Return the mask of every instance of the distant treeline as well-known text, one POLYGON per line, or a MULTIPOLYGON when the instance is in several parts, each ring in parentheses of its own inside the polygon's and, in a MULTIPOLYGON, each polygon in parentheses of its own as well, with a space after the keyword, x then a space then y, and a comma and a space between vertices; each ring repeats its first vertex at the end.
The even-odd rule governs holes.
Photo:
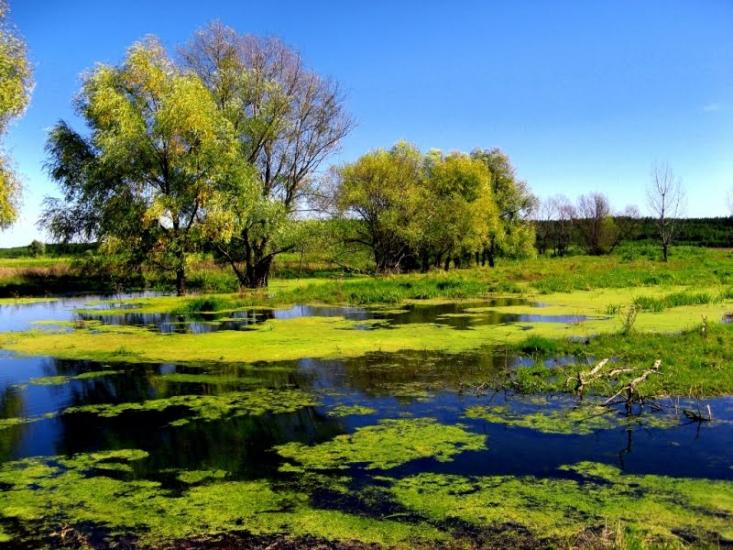
MULTIPOLYGON (((696 246, 718 248, 733 248, 733 217, 712 217, 710 218, 684 218, 676 220, 674 242, 678 245, 696 246)), ((658 241, 658 233, 657 220, 650 217, 631 219, 625 216, 614 216, 616 225, 625 229, 619 236, 619 241, 658 241)), ((548 235, 554 226, 558 225, 558 220, 536 220, 537 247, 542 253, 544 248, 550 249, 553 247, 543 247, 541 240, 543 235, 548 235)), ((584 248, 586 242, 584 234, 580 230, 568 231, 569 244, 584 248)))
POLYGON ((33 241, 30 245, 4 248, 0 248, 0 258, 23 258, 43 256, 51 257, 68 256, 74 256, 82 254, 88 251, 94 251, 97 247, 97 243, 42 243, 39 241, 33 241))

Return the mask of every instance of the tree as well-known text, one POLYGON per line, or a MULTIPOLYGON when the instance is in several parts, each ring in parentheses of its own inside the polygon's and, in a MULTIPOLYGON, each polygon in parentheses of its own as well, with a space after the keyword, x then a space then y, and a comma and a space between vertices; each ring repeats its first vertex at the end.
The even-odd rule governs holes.
MULTIPOLYGON (((235 213, 236 225, 228 240, 218 239, 216 249, 222 259, 231 265, 241 284, 247 287, 261 287, 267 284, 271 266, 276 255, 293 249, 296 244, 290 237, 291 232, 287 228, 304 202, 315 172, 326 157, 335 151, 353 124, 344 109, 342 96, 337 85, 307 69, 297 53, 276 39, 237 34, 234 30, 219 23, 213 23, 197 33, 181 53, 185 63, 200 77, 212 94, 220 111, 230 122, 238 139, 240 158, 255 167, 259 185, 260 199, 256 208, 235 213)), ((242 204, 234 197, 233 208, 242 204)))
POLYGON ((498 214, 491 187, 491 176, 485 164, 480 160, 465 154, 455 153, 444 155, 439 151, 430 151, 425 160, 425 173, 420 190, 416 214, 413 224, 412 246, 420 260, 423 271, 428 269, 431 257, 435 266, 442 264, 447 271, 452 260, 457 267, 463 257, 478 253, 487 246, 488 236, 493 233, 499 223, 498 214))
POLYGON ((487 261, 492 268, 495 264, 495 258, 500 254, 517 257, 530 255, 535 241, 534 228, 528 219, 537 205, 537 199, 531 193, 526 183, 518 179, 508 156, 499 149, 495 149, 474 150, 470 155, 485 164, 491 175, 491 188, 498 211, 500 223, 491 225, 491 232, 488 236, 487 245, 483 251, 482 262, 487 261))
POLYGON ((656 220, 657 233, 662 249, 663 260, 667 263, 669 248, 675 236, 679 218, 683 215, 685 204, 685 193, 681 182, 674 174, 667 163, 655 164, 652 168, 651 181, 647 189, 648 206, 656 220))
POLYGON ((46 248, 44 243, 38 240, 33 240, 28 247, 29 253, 34 257, 39 257, 45 255, 46 248))
MULTIPOLYGON (((8 9, 6 0, 0 0, 0 138, 4 135, 11 121, 22 115, 30 99, 32 85, 31 68, 27 58, 26 45, 6 20, 8 9)), ((10 226, 17 218, 21 192, 21 186, 18 178, 10 165, 10 161, 5 153, 0 149, 0 229, 4 229, 10 226)))
POLYGON ((54 236, 67 241, 76 238, 100 240, 108 251, 119 252, 131 266, 146 264, 175 273, 177 294, 185 292, 187 254, 196 250, 208 230, 208 222, 222 228, 225 220, 231 225, 224 206, 229 190, 236 188, 240 200, 244 201, 251 176, 239 153, 239 146, 230 121, 224 117, 208 90, 196 75, 176 67, 158 41, 150 38, 129 48, 124 64, 116 67, 100 64, 86 77, 76 106, 78 114, 86 121, 91 136, 85 138, 62 121, 51 132, 48 144, 50 174, 61 186, 65 198, 46 200, 42 221, 54 236))
POLYGON ((367 247, 372 251, 377 272, 383 273, 399 270, 401 261, 410 253, 410 241, 415 238, 415 227, 419 186, 422 176, 423 159, 419 151, 411 144, 399 143, 389 150, 379 149, 366 154, 352 163, 346 164, 338 169, 338 182, 335 190, 337 207, 345 215, 355 217, 362 222, 356 227, 356 235, 350 239, 367 247))
POLYGON ((618 230, 618 241, 626 240, 630 241, 638 238, 641 228, 641 214, 637 206, 633 205, 627 205, 624 210, 617 214, 614 220, 618 230))
POLYGON ((618 244, 618 229, 611 214, 611 208, 607 197, 601 193, 592 193, 587 195, 581 195, 578 199, 576 224, 588 254, 595 255, 607 254, 618 244))

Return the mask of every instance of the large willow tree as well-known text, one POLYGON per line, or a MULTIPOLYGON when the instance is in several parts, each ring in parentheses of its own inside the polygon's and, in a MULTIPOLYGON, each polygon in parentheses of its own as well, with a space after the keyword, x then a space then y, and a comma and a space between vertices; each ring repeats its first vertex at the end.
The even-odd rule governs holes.
POLYGON ((61 121, 51 132, 48 144, 50 174, 61 186, 64 198, 47 200, 43 221, 57 238, 68 240, 76 238, 95 239, 126 260, 130 268, 146 263, 175 274, 177 291, 181 295, 185 291, 187 255, 198 249, 203 239, 213 231, 220 233, 233 222, 224 208, 225 197, 235 193, 244 204, 252 204, 248 197, 250 173, 239 152, 239 144, 233 127, 198 76, 175 65, 155 38, 131 46, 123 63, 118 66, 98 65, 85 79, 76 106, 78 114, 87 124, 88 136, 77 132, 61 121))
MULTIPOLYGON (((27 56, 25 43, 17 34, 7 21, 8 6, 6 0, 0 0, 0 138, 4 135, 7 130, 9 123, 23 113, 29 101, 32 84, 30 67, 27 56)), ((6 228, 14 222, 17 217, 21 188, 19 181, 10 164, 10 160, 4 152, 0 150, 0 229, 6 228)))
POLYGON ((235 195, 229 203, 234 226, 214 243, 220 258, 231 265, 242 286, 261 287, 267 284, 272 263, 276 255, 294 249, 298 233, 293 226, 294 217, 303 206, 315 173, 324 159, 334 151, 351 128, 352 122, 344 110, 343 101, 337 85, 308 69, 298 54, 277 39, 238 34, 228 27, 215 22, 199 32, 181 53, 186 65, 198 75, 212 93, 220 111, 230 122, 237 137, 241 159, 255 168, 259 187, 259 198, 256 209, 235 195))

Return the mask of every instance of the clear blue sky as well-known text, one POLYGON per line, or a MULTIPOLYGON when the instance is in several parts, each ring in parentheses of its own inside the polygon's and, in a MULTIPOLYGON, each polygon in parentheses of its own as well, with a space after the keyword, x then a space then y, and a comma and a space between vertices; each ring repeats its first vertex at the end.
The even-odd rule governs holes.
POLYGON ((48 129, 61 118, 75 122, 70 103, 79 86, 79 75, 97 62, 117 63, 131 43, 152 32, 171 47, 188 39, 195 29, 216 18, 242 32, 277 35, 299 50, 313 69, 339 80, 348 95, 347 107, 359 123, 334 161, 353 159, 368 149, 390 145, 402 137, 426 148, 467 150, 498 145, 510 154, 520 174, 541 197, 561 192, 571 197, 592 190, 606 191, 616 208, 635 202, 645 211, 645 189, 652 161, 668 161, 688 188, 688 215, 727 215, 726 191, 733 186, 733 0, 427 1, 145 0, 11 0, 11 18, 28 42, 37 85, 27 115, 14 125, 5 143, 25 179, 26 190, 21 220, 0 236, 0 246, 26 244, 40 235, 34 226, 43 196, 56 192, 43 170, 44 144, 48 129))

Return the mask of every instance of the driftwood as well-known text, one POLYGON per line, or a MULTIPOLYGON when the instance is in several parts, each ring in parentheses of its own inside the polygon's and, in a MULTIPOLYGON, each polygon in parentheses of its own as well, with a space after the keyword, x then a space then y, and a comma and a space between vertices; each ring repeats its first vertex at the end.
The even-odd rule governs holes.
MULTIPOLYGON (((609 360, 608 358, 607 358, 600 361, 594 368, 587 372, 578 372, 576 380, 576 385, 575 390, 579 397, 582 397, 586 386, 599 378, 601 370, 605 367, 609 360)), ((572 377, 568 378, 568 382, 572 381, 572 377)))
POLYGON ((657 359, 651 369, 646 370, 639 376, 631 381, 615 394, 604 402, 606 406, 611 404, 620 396, 625 393, 626 397, 625 401, 629 404, 633 401, 635 396, 638 396, 637 386, 646 380, 650 375, 659 373, 659 370, 661 366, 661 360, 657 359))
POLYGON ((706 405, 707 413, 706 417, 701 411, 698 402, 697 411, 687 409, 683 409, 683 414, 689 419, 695 422, 710 422, 713 420, 712 416, 712 412, 709 404, 706 405))

